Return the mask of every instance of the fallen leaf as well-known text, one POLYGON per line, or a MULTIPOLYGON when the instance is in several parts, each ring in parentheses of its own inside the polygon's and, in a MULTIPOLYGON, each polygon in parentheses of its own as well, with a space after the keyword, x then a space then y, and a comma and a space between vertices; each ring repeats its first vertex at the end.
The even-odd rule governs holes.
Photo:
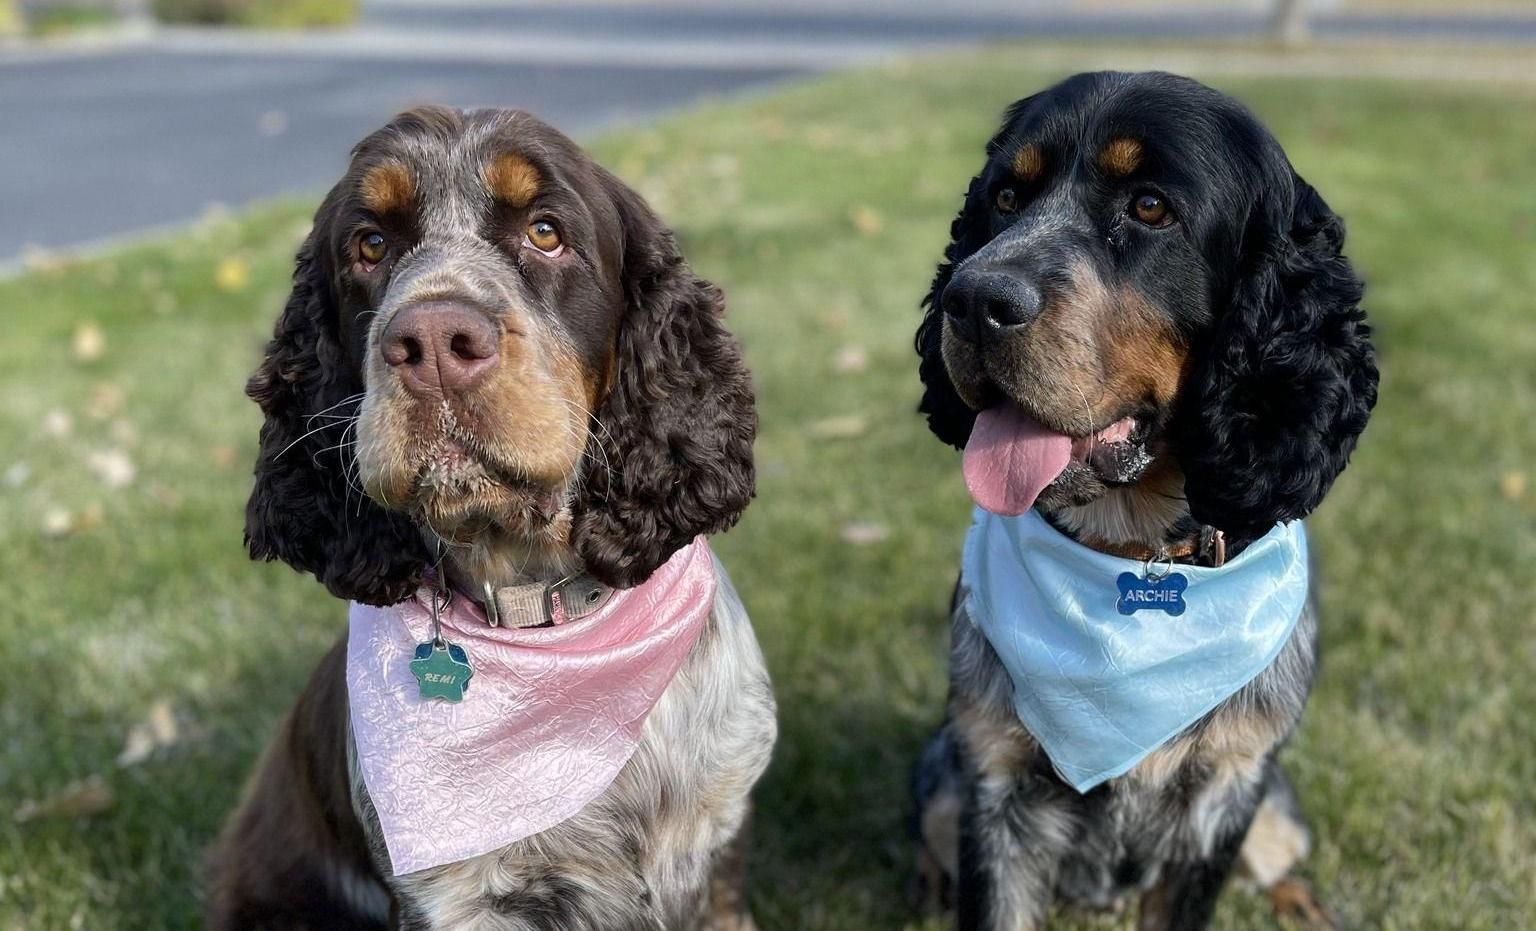
POLYGON ((94 387, 90 398, 85 407, 85 413, 94 419, 103 420, 113 417, 121 411, 126 399, 126 393, 118 384, 103 382, 94 387))
POLYGON ((237 292, 245 289, 249 283, 250 277, 250 269, 249 262, 241 256, 230 256, 221 260, 216 267, 214 275, 214 284, 221 290, 227 292, 237 292))
POLYGON ((73 424, 72 419, 67 412, 60 410, 51 410, 44 416, 42 424, 43 429, 46 434, 55 438, 63 438, 68 436, 72 431, 73 424))
POLYGON ((68 510, 60 507, 54 507, 46 510, 43 514, 41 524, 43 532, 50 536, 61 536, 70 532, 73 525, 73 516, 68 510))
POLYGON ((233 446, 223 445, 212 448, 212 459, 215 466, 221 469, 227 469, 233 467, 237 458, 237 451, 233 446))
POLYGON ((123 451, 116 449, 108 449, 91 452, 87 458, 87 466, 107 488, 115 489, 125 487, 132 483, 136 475, 136 470, 130 458, 123 451))
POLYGON ((883 216, 873 208, 866 206, 852 208, 849 214, 849 219, 856 231, 862 235, 871 236, 878 234, 883 228, 883 216))
POLYGON ((880 542, 888 538, 890 534, 889 527, 880 523, 852 522, 841 527, 840 536, 844 542, 854 545, 868 545, 880 542))
POLYGON ((105 515, 102 506, 98 503, 93 503, 85 506, 74 518, 71 523, 70 531, 78 533, 90 532, 100 528, 104 523, 105 515))
POLYGON ((812 422, 807 429, 813 436, 823 439, 845 439, 860 436, 867 430, 867 421, 862 415, 841 415, 822 419, 812 422))
POLYGON ((105 336, 99 326, 93 322, 85 322, 78 325, 74 332, 72 343, 72 352, 77 360, 83 362, 93 362, 101 358, 105 351, 105 336))
POLYGON ((867 353, 862 346, 851 344, 840 347, 835 356, 833 366, 836 372, 845 374, 862 372, 867 368, 868 362, 867 353))
POLYGON ((68 784, 42 800, 24 802, 15 809, 13 816, 16 823, 23 823, 40 818, 53 817, 77 818, 98 815, 109 809, 115 800, 113 790, 100 775, 93 775, 68 784))
POLYGON ((116 760, 118 766, 123 767, 136 765, 147 759, 157 750, 175 745, 180 738, 180 731, 173 708, 168 700, 162 699, 154 702, 144 720, 130 727, 123 748, 116 760))
POLYGON ((1500 490, 1509 501, 1517 501, 1524 497, 1528 485, 1526 473, 1520 471, 1510 471, 1503 474, 1500 478, 1500 490))

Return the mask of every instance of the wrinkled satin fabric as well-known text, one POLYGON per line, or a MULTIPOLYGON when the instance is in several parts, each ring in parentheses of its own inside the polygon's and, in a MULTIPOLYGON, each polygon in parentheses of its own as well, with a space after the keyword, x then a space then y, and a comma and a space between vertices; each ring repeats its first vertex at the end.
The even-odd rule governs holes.
POLYGON ((379 820, 396 876, 485 854, 552 827, 577 813, 606 790, 636 750, 645 720, 686 659, 711 614, 718 585, 716 564, 703 537, 677 552, 641 586, 616 592, 600 611, 560 626, 521 629, 489 626, 479 606, 459 594, 441 614, 443 637, 465 648, 475 672, 461 704, 421 699, 409 666, 416 645, 431 639, 430 592, 384 610, 354 603, 350 610, 347 672, 351 728, 361 773, 379 820))
POLYGON ((1185 613, 1175 618, 1155 609, 1124 616, 1117 611, 1117 577, 1125 571, 1144 576, 1144 563, 1100 553, 1064 536, 1033 509, 1017 517, 998 516, 977 508, 965 545, 962 587, 966 592, 965 611, 996 652, 1012 681, 1015 712, 1049 757, 1058 774, 1081 793, 1122 774, 1247 684, 1273 661, 1288 640, 1304 608, 1308 585, 1307 541, 1300 521, 1279 525, 1220 568, 1177 565, 1172 568, 1188 578, 1185 613))

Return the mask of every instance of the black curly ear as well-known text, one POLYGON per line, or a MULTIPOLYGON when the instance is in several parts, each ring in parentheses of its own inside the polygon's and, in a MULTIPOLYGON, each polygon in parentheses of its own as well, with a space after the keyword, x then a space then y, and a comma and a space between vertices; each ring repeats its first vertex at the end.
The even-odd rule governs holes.
POLYGON ((942 355, 943 292, 952 277, 955 266, 986 244, 976 241, 968 217, 971 204, 983 182, 983 177, 977 176, 971 180, 964 205, 951 224, 951 240, 937 269, 929 291, 922 301, 924 316, 916 332, 915 347, 920 358, 919 374, 925 390, 918 407, 919 412, 925 415, 930 429, 941 441, 962 449, 968 440, 977 414, 958 395, 949 376, 942 355))
POLYGON ((252 558, 284 561, 297 570, 311 573, 337 597, 378 605, 393 604, 409 596, 418 585, 427 557, 422 539, 406 518, 385 511, 349 485, 348 474, 356 474, 351 444, 343 443, 346 418, 355 415, 363 390, 361 374, 348 358, 339 336, 336 300, 325 261, 323 205, 313 232, 298 254, 292 291, 261 364, 245 390, 264 412, 254 486, 246 508, 245 540, 252 558))
POLYGON ((1192 516, 1239 539, 1255 539, 1279 522, 1302 518, 1318 505, 1346 463, 1377 399, 1378 372, 1364 312, 1359 308, 1364 286, 1342 254, 1344 225, 1312 187, 1291 172, 1292 196, 1256 211, 1248 229, 1244 277, 1235 285, 1232 302, 1216 322, 1208 344, 1198 347, 1175 427, 1192 516))
POLYGON ((592 464, 575 504, 572 540, 589 571, 606 583, 621 588, 637 585, 696 535, 721 531, 734 525, 754 494, 755 473, 752 449, 757 424, 752 387, 738 345, 723 325, 724 297, 716 286, 695 276, 682 259, 673 235, 630 190, 609 176, 619 207, 624 236, 623 277, 627 305, 619 329, 614 371, 608 395, 596 415, 600 425, 591 442, 602 447, 587 459, 592 464))

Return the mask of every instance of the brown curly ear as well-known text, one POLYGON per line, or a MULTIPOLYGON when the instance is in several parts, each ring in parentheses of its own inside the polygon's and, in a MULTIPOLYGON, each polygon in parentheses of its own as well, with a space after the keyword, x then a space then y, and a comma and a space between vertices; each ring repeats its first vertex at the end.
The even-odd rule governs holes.
POLYGON ((343 441, 363 393, 362 375, 347 356, 338 334, 337 302, 323 256, 326 206, 322 207, 313 232, 298 254, 292 291, 261 364, 245 390, 264 412, 254 485, 246 510, 245 540, 252 558, 284 561, 297 570, 311 573, 337 597, 378 605, 393 604, 409 596, 417 586, 427 558, 423 541, 406 518, 381 509, 348 482, 356 472, 352 444, 343 441))
POLYGON ((606 583, 620 588, 636 586, 695 536, 732 527, 754 494, 755 474, 752 450, 757 424, 752 387, 738 345, 723 325, 724 298, 718 287, 695 276, 682 259, 673 236, 632 192, 610 176, 623 224, 626 307, 620 325, 612 387, 598 414, 591 468, 576 503, 572 540, 589 571, 606 583))

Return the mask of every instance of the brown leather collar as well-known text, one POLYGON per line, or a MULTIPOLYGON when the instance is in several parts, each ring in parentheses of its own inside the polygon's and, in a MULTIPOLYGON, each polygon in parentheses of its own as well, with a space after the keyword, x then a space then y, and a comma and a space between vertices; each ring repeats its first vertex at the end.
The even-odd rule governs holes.
POLYGON ((1218 568, 1226 562, 1226 546, 1224 534, 1211 526, 1203 526, 1196 536, 1166 546, 1157 551, 1141 544, 1112 542, 1096 539, 1080 539, 1082 544, 1094 550, 1118 557, 1146 562, 1161 562, 1165 561, 1218 568))

